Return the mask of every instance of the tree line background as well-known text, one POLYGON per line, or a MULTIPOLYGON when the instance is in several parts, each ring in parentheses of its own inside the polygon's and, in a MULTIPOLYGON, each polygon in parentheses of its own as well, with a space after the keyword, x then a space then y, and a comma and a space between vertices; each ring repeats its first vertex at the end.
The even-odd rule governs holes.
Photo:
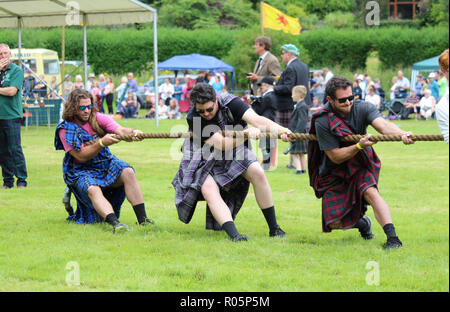
MULTIPOLYGON (((383 20, 383 16, 387 17, 387 0, 379 0, 382 20, 379 26, 368 27, 364 21, 366 1, 346 0, 304 0, 300 3, 294 0, 267 0, 266 2, 291 16, 299 17, 302 28, 301 34, 297 36, 274 30, 266 29, 264 35, 271 36, 273 43, 272 52, 278 57, 282 45, 286 43, 295 43, 301 51, 300 57, 312 68, 319 68, 325 66, 353 71, 365 68, 368 56, 375 53, 383 69, 393 69, 397 67, 410 67, 413 63, 439 54, 448 47, 448 0, 424 1, 416 20, 410 21, 397 21, 383 20)), ((259 1, 235 0, 166 0, 162 1, 143 1, 158 9, 158 61, 163 61, 175 55, 197 53, 215 56, 231 65, 235 68, 238 87, 245 88, 248 82, 244 73, 252 70, 257 57, 252 47, 256 36, 261 34, 259 15, 259 1)), ((149 79, 152 75, 153 63, 153 37, 152 22, 147 24, 119 25, 100 27, 88 27, 87 37, 88 43, 88 62, 96 74, 101 73, 120 75, 130 71, 149 79)), ((44 31, 40 29, 24 29, 22 34, 23 48, 45 48, 61 52, 62 28, 49 28, 44 31)), ((83 42, 81 28, 76 26, 66 27, 65 56, 66 60, 82 60, 83 42)), ((17 30, 0 30, 0 39, 13 47, 17 47, 17 30)))

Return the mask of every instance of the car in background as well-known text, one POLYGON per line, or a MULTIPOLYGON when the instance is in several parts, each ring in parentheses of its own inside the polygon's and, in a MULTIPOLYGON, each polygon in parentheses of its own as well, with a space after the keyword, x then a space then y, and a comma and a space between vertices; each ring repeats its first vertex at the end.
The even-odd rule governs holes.
MULTIPOLYGON (((136 94, 138 102, 140 103, 142 109, 143 108, 149 108, 149 106, 147 102, 146 101, 146 94, 154 94, 154 81, 153 79, 148 81, 143 84, 138 86, 138 90, 136 94)), ((169 75, 164 75, 158 76, 158 86, 160 86, 165 83, 166 78, 170 78, 170 82, 174 85, 175 83, 175 75, 173 74, 167 74, 169 75)), ((179 75, 176 77, 180 79, 180 85, 184 85, 185 84, 184 75, 179 75)), ((195 79, 199 76, 194 74, 189 74, 190 75, 191 79, 195 79)))

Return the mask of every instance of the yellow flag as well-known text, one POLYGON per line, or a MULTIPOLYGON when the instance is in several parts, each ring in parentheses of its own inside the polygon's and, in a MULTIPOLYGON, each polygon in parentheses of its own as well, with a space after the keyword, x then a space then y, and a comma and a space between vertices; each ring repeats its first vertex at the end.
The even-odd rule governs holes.
POLYGON ((262 23, 264 28, 269 28, 277 30, 282 30, 285 32, 293 34, 300 34, 301 28, 298 18, 295 18, 288 16, 277 9, 261 1, 261 5, 262 23))

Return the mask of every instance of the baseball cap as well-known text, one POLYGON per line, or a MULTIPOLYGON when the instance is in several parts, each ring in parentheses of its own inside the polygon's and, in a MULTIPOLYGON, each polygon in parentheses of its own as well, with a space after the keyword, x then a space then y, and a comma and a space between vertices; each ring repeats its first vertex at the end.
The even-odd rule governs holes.
POLYGON ((428 77, 431 78, 436 78, 436 76, 434 72, 431 72, 428 77))
POLYGON ((260 79, 257 83, 257 86, 260 86, 262 83, 266 83, 270 85, 274 85, 275 80, 274 77, 268 76, 264 76, 264 77, 260 79))
POLYGON ((299 56, 300 53, 299 52, 298 48, 293 44, 286 44, 281 47, 282 52, 283 51, 289 52, 292 53, 294 55, 299 56))

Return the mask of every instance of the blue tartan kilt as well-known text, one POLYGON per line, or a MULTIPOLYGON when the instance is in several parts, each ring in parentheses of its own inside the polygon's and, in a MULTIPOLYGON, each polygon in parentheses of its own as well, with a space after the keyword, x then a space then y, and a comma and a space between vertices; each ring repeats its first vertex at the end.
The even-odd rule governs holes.
POLYGON ((123 170, 128 167, 133 168, 125 162, 113 157, 107 169, 102 171, 98 170, 89 170, 78 172, 78 178, 68 185, 75 196, 77 201, 77 209, 74 215, 68 217, 67 220, 77 223, 86 223, 91 224, 104 221, 103 219, 96 211, 88 195, 88 188, 93 185, 98 186, 102 189, 103 194, 113 207, 114 212, 119 219, 121 206, 124 201, 126 196, 123 186, 114 188, 110 186, 120 177, 123 170))

